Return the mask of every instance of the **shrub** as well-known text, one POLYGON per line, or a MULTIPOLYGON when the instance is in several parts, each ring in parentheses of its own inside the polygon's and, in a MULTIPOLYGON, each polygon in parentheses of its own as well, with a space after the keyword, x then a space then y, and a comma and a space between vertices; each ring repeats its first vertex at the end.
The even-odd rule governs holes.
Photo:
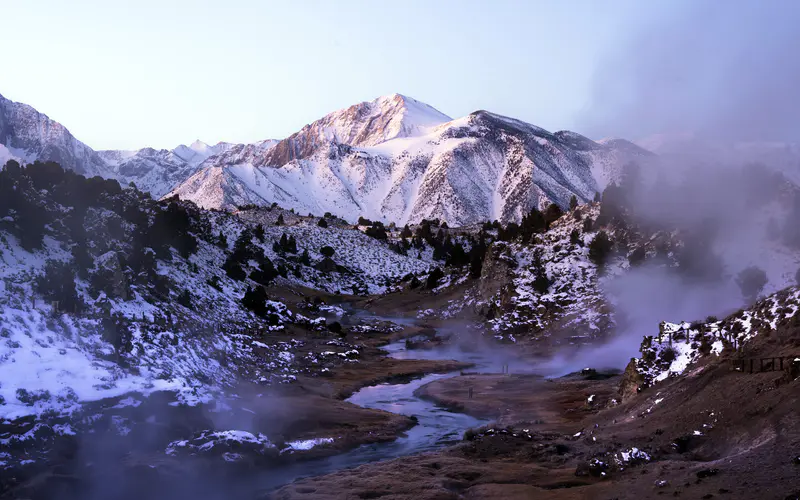
POLYGON ((177 296, 177 302, 181 305, 189 309, 193 309, 192 295, 188 290, 184 290, 177 296))
POLYGON ((266 305, 266 301, 269 299, 265 289, 261 286, 258 286, 254 289, 249 286, 241 300, 243 306, 258 316, 264 318, 267 316, 268 311, 266 305))
POLYGON ((325 228, 329 227, 327 222, 324 218, 320 218, 318 222, 317 223, 318 227, 325 228))
POLYGON ((607 261, 613 247, 613 244, 605 231, 600 231, 595 237, 589 245, 589 258, 593 263, 599 267, 602 267, 607 261))
POLYGON ((332 247, 328 246, 324 246, 320 249, 320 253, 325 257, 332 258, 335 253, 335 251, 332 247))
POLYGON ((240 262, 233 258, 234 254, 231 254, 225 262, 222 267, 228 277, 236 281, 243 281, 247 276, 245 271, 243 270, 240 262))
POLYGON ((444 276, 443 271, 437 266, 429 275, 426 281, 426 289, 432 289, 436 287, 444 276))
POLYGON ((388 236, 383 225, 378 226, 368 227, 365 231, 366 235, 379 240, 384 240, 388 239, 388 236))
POLYGON ((75 276, 69 263, 51 260, 45 264, 44 274, 36 280, 36 290, 47 300, 59 302, 59 308, 62 310, 75 312, 79 310, 82 303, 80 300, 75 288, 75 276))
POLYGON ((637 266, 643 263, 646 257, 646 252, 644 246, 637 246, 634 250, 628 257, 629 263, 632 266, 637 266))

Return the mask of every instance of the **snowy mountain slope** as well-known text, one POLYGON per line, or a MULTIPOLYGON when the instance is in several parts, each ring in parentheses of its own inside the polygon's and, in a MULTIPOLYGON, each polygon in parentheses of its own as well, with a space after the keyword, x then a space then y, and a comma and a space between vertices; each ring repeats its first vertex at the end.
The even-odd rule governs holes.
POLYGON ((38 159, 57 162, 67 168, 87 176, 102 175, 106 172, 106 165, 102 158, 89 147, 76 139, 64 126, 25 104, 11 101, 0 95, 0 142, 4 147, 5 152, 0 152, 0 156, 12 157, 26 162, 38 159))
POLYGON ((619 183, 622 177, 622 170, 624 166, 630 163, 638 164, 644 172, 655 170, 653 166, 658 164, 659 159, 657 155, 625 139, 613 138, 615 139, 603 139, 595 143, 605 147, 597 148, 592 145, 584 142, 585 146, 581 150, 583 155, 591 162, 593 175, 601 191, 611 183, 619 183))
POLYGON ((191 178, 170 192, 205 207, 232 207, 243 203, 278 204, 305 214, 330 212, 353 221, 360 216, 401 224, 437 217, 455 226, 490 220, 518 220, 534 206, 542 208, 553 202, 565 207, 572 195, 585 202, 593 198, 598 188, 597 178, 611 178, 617 161, 629 158, 622 150, 636 147, 628 143, 599 144, 572 132, 553 133, 523 122, 480 110, 456 121, 413 99, 395 94, 333 113, 268 148, 250 151, 235 158, 227 153, 208 159, 191 178))
POLYGON ((290 226, 274 224, 280 209, 253 209, 235 214, 201 211, 189 204, 157 202, 134 190, 122 190, 111 180, 102 185, 62 171, 48 171, 39 164, 0 172, 0 185, 13 194, 0 209, 0 418, 14 418, 47 410, 68 411, 83 403, 132 392, 173 391, 184 402, 200 400, 240 379, 261 384, 291 380, 298 371, 289 347, 270 337, 296 328, 311 330, 324 327, 324 320, 306 318, 265 294, 255 299, 256 311, 242 299, 249 291, 268 284, 277 288, 297 285, 339 293, 385 293, 407 273, 424 274, 430 265, 424 260, 395 253, 386 244, 349 227, 322 228, 314 221, 287 215, 290 226), (41 207, 38 231, 26 222, 24 211, 32 205, 41 207), (284 251, 275 248, 286 235, 296 242, 296 248, 284 251), (320 250, 328 245, 336 251, 327 262, 320 250), (261 236, 256 227, 267 224, 261 236))
POLYGON ((176 185, 194 173, 198 165, 210 157, 233 148, 232 144, 222 142, 212 146, 196 141, 190 145, 181 145, 171 150, 156 150, 152 148, 145 148, 135 151, 95 151, 77 139, 62 125, 27 105, 11 101, 0 95, 0 163, 4 164, 8 159, 16 159, 23 163, 37 161, 53 161, 68 169, 89 177, 97 175, 117 180, 125 186, 132 182, 143 191, 150 192, 153 197, 160 198, 176 185))
POLYGON ((189 146, 181 145, 171 150, 156 150, 149 147, 134 151, 105 150, 97 152, 109 166, 103 176, 118 180, 121 184, 126 185, 133 181, 140 190, 150 193, 154 198, 160 198, 172 188, 193 174, 201 163, 210 157, 224 152, 232 148, 232 144, 221 142, 212 147, 200 141, 196 141, 189 146))

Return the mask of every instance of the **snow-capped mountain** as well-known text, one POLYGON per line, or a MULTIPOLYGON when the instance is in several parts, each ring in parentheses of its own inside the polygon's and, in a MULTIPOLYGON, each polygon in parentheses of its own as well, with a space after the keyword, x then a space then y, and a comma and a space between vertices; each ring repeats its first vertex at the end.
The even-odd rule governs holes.
POLYGON ((212 147, 199 141, 170 150, 146 148, 135 151, 95 151, 72 136, 66 128, 26 105, 0 98, 0 160, 53 161, 87 176, 97 175, 118 180, 123 185, 133 184, 157 198, 174 194, 205 207, 228 208, 244 204, 279 204, 303 213, 323 214, 327 211, 354 221, 360 216, 403 224, 436 217, 456 226, 487 220, 518 220, 534 206, 541 208, 553 202, 565 207, 572 196, 586 202, 618 176, 621 164, 647 157, 650 153, 623 139, 599 143, 569 131, 553 133, 523 122, 481 110, 455 120, 424 103, 397 93, 336 111, 308 125, 288 138, 247 144, 218 143, 212 147))
POLYGON ((170 193, 208 207, 229 207, 248 203, 265 204, 277 203, 302 213, 333 213, 354 221, 360 216, 399 223, 416 222, 424 218, 439 218, 457 226, 487 220, 518 220, 534 206, 542 208, 553 202, 565 207, 573 195, 586 202, 614 176, 619 163, 648 153, 625 140, 602 144, 568 131, 553 133, 527 123, 480 110, 455 121, 426 104, 395 93, 329 114, 284 140, 254 148, 234 158, 229 154, 218 155, 203 163, 196 173, 170 193))
POLYGON ((17 159, 27 163, 38 159, 57 162, 64 167, 87 176, 104 175, 107 169, 105 162, 95 151, 75 138, 64 126, 25 104, 11 101, 0 95, 0 146, 0 160, 17 159))
POLYGON ((134 151, 105 150, 97 152, 106 163, 108 167, 103 176, 115 178, 124 185, 134 182, 139 189, 151 193, 152 197, 160 198, 170 190, 193 174, 201 163, 210 157, 228 150, 234 145, 228 143, 220 142, 212 147, 198 140, 189 145, 181 145, 171 150, 147 148, 134 151))
POLYGON ((0 95, 0 165, 11 158, 24 163, 36 161, 54 161, 66 168, 90 177, 97 175, 118 180, 123 186, 133 182, 142 190, 158 199, 195 172, 199 164, 208 158, 232 148, 232 144, 221 142, 213 146, 197 141, 188 146, 181 145, 171 150, 147 148, 133 151, 120 151, 114 150, 96 151, 77 139, 62 125, 28 105, 11 101, 0 95))

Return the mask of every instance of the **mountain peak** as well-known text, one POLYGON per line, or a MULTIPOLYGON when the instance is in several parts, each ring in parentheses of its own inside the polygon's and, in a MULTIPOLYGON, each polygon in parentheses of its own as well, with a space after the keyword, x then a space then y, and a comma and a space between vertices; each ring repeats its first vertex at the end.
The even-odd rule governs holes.
POLYGON ((209 148, 208 144, 198 139, 193 142, 189 145, 189 148, 199 153, 203 153, 204 152, 209 148))

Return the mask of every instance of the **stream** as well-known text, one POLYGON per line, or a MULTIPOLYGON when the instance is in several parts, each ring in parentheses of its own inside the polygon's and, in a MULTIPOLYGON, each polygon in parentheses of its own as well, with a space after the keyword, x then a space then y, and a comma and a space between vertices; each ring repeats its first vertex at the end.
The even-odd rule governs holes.
MULTIPOLYGON (((480 426, 488 422, 460 413, 452 412, 415 396, 414 392, 422 386, 436 380, 458 376, 460 371, 441 374, 431 374, 403 383, 386 383, 365 387, 353 394, 347 401, 366 408, 381 410, 417 418, 417 424, 392 442, 365 444, 346 452, 329 457, 290 464, 268 475, 260 486, 266 489, 271 489, 304 477, 316 476, 373 462, 434 450, 460 441, 466 429, 480 426)), ((479 352, 466 352, 454 347, 407 350, 404 341, 389 344, 383 347, 390 357, 401 359, 422 359, 455 360, 474 363, 476 371, 500 371, 502 363, 479 352)))

